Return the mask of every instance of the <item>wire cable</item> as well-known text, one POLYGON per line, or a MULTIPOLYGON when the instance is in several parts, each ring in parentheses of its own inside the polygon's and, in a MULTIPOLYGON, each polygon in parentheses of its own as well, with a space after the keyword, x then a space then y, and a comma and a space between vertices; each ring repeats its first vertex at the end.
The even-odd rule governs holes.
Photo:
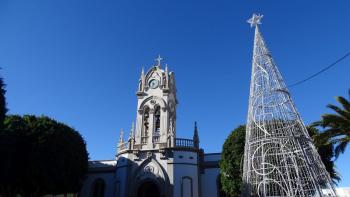
POLYGON ((291 88, 289 87, 294 87, 303 83, 311 79, 328 70, 336 65, 340 62, 345 59, 349 56, 350 56, 350 52, 346 53, 345 55, 338 59, 333 63, 326 67, 314 74, 304 79, 292 84, 287 87, 291 88))

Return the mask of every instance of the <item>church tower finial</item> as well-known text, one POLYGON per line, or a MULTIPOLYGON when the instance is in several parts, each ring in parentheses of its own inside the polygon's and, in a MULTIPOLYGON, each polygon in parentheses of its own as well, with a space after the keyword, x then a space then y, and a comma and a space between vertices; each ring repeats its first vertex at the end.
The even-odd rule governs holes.
POLYGON ((123 127, 120 131, 120 133, 119 144, 125 143, 124 142, 124 132, 123 127))
POLYGON ((130 133, 129 138, 132 139, 134 138, 135 127, 134 126, 134 122, 132 122, 130 133))
POLYGON ((158 56, 155 60, 156 62, 156 66, 161 66, 161 62, 163 59, 159 54, 158 56))
POLYGON ((134 132, 135 128, 134 127, 134 122, 132 122, 131 128, 128 141, 129 142, 128 145, 129 150, 133 149, 135 141, 134 132))
POLYGON ((194 144, 196 148, 199 148, 199 137, 198 133, 197 122, 195 121, 194 133, 193 138, 194 144))
POLYGON ((141 74, 139 82, 137 94, 140 95, 142 95, 143 89, 144 91, 145 83, 145 77, 144 70, 144 66, 142 66, 141 74))

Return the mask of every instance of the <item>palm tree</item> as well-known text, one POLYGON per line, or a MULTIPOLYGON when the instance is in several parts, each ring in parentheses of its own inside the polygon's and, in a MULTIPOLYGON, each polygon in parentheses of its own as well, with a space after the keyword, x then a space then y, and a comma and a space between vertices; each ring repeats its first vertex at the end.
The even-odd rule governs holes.
MULTIPOLYGON (((337 102, 342 106, 340 107, 330 104, 326 106, 336 112, 336 114, 326 114, 322 115, 322 120, 316 122, 311 125, 315 126, 321 126, 326 130, 318 136, 318 141, 330 143, 335 145, 335 158, 337 159, 341 153, 344 153, 346 147, 350 141, 350 101, 344 98, 339 96, 340 97, 336 97, 337 102)), ((350 88, 349 90, 349 98, 350 96, 350 88)))
MULTIPOLYGON (((327 143, 327 141, 315 141, 318 137, 320 135, 320 131, 316 128, 308 125, 307 130, 310 136, 313 140, 316 148, 326 169, 328 172, 334 184, 334 185, 338 185, 341 179, 341 175, 340 174, 336 169, 336 167, 334 161, 334 157, 335 155, 333 146, 335 146, 331 143, 327 143)), ((327 140, 325 139, 324 139, 322 140, 327 140)))

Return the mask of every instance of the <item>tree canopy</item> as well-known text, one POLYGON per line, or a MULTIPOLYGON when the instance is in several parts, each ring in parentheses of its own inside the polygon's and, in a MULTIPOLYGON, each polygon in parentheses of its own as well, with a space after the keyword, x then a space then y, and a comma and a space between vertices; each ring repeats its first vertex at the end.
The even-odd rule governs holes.
POLYGON ((6 114, 7 110, 6 105, 5 92, 6 94, 5 85, 3 81, 3 78, 0 77, 0 130, 3 126, 3 124, 6 114))
POLYGON ((4 124, 4 128, 0 133, 0 156, 4 162, 0 162, 0 196, 13 196, 18 193, 22 196, 40 196, 44 194, 74 193, 80 190, 88 168, 88 155, 85 142, 80 134, 75 130, 64 124, 44 116, 38 117, 30 115, 20 116, 13 115, 6 117, 4 124))
POLYGON ((220 163, 220 177, 222 186, 222 190, 229 196, 236 197, 240 196, 240 191, 242 180, 242 172, 243 174, 242 168, 244 152, 245 138, 245 126, 241 125, 232 131, 225 141, 222 152, 222 157, 220 163))
MULTIPOLYGON (((237 197, 241 195, 241 190, 243 167, 244 150, 245 142, 245 126, 241 125, 232 131, 225 141, 222 152, 222 157, 220 163, 220 176, 222 187, 221 189, 224 191, 227 196, 233 197, 237 197)), ((320 155, 321 159, 335 184, 340 181, 340 175, 336 172, 334 162, 333 160, 334 156, 334 150, 332 144, 322 143, 315 143, 317 150, 320 155)), ((313 127, 308 127, 308 131, 310 136, 314 139, 319 135, 319 131, 313 127)))

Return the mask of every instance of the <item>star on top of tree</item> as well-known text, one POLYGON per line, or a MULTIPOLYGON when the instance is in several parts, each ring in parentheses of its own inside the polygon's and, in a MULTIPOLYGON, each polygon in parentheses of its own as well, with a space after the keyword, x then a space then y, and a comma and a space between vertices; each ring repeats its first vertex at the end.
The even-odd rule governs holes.
POLYGON ((249 25, 252 27, 254 27, 261 24, 261 20, 263 16, 264 15, 256 14, 254 13, 252 17, 248 20, 246 21, 251 24, 249 25))

